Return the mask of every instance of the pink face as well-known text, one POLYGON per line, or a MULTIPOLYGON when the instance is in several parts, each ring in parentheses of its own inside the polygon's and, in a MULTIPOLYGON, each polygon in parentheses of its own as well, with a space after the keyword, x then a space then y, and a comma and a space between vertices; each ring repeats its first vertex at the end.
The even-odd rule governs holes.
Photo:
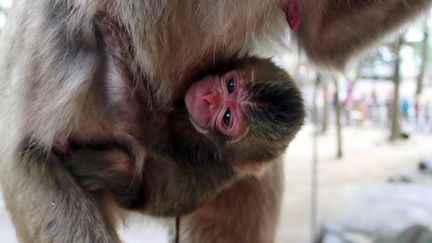
POLYGON ((245 97, 244 86, 246 83, 246 76, 240 72, 236 71, 231 71, 221 75, 207 76, 201 80, 193 84, 187 91, 185 99, 186 107, 190 115, 190 119, 197 130, 203 134, 207 134, 216 129, 226 136, 230 137, 232 142, 238 140, 247 134, 248 128, 244 119, 244 107, 247 102, 245 97))

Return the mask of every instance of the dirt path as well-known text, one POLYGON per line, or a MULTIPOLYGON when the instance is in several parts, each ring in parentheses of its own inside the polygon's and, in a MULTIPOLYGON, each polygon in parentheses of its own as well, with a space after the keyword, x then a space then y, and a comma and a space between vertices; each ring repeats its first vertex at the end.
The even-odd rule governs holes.
MULTIPOLYGON (((428 156, 432 156, 432 135, 414 135, 407 141, 397 142, 392 144, 387 141, 387 131, 379 130, 358 129, 346 128, 343 134, 345 141, 345 155, 343 159, 335 159, 336 149, 334 131, 330 131, 327 135, 319 137, 319 153, 320 157, 319 172, 319 215, 320 221, 341 222, 346 223, 351 220, 359 215, 368 215, 374 213, 377 219, 387 216, 384 211, 389 210, 397 199, 391 198, 387 191, 398 193, 397 185, 389 189, 386 182, 389 177, 398 175, 402 172, 415 172, 419 160, 428 156), (364 211, 367 204, 367 198, 372 192, 388 199, 379 201, 381 209, 372 212, 364 211)), ((278 234, 278 243, 303 243, 310 242, 310 221, 311 173, 312 154, 311 150, 312 142, 312 127, 306 127, 291 146, 286 155, 286 186, 281 223, 278 234)), ((421 189, 402 186, 399 193, 411 193, 415 200, 421 200, 421 189)), ((432 195, 432 187, 427 187, 428 192, 432 195)), ((372 200, 380 200, 378 197, 372 200)), ((403 204, 396 207, 403 207, 403 204)), ((369 202, 373 204, 378 202, 369 202)))

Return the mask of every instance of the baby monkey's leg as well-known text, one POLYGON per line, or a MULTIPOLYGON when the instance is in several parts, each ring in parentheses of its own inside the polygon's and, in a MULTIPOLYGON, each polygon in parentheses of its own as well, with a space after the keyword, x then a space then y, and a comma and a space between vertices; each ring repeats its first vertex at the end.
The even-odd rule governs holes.
POLYGON ((142 197, 144 195, 141 190, 141 179, 136 172, 134 157, 126 150, 110 146, 105 148, 80 148, 73 151, 64 159, 67 167, 77 182, 88 191, 94 191, 103 190, 109 193, 118 204, 125 208, 131 209, 139 207, 143 200, 142 197))

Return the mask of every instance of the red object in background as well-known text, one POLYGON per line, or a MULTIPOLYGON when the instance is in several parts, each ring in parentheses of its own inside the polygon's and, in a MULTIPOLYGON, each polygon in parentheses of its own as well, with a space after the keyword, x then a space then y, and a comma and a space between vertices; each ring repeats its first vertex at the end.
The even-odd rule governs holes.
POLYGON ((295 31, 299 27, 300 23, 300 16, 299 9, 298 0, 285 0, 281 7, 284 13, 285 13, 286 19, 291 29, 295 31))

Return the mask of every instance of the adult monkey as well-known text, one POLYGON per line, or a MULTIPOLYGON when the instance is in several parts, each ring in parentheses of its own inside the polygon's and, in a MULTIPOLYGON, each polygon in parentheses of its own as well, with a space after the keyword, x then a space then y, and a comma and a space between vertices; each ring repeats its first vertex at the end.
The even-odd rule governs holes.
MULTIPOLYGON (((145 76, 159 103, 168 103, 181 92, 201 70, 222 62, 237 52, 241 57, 259 44, 280 39, 284 25, 281 7, 290 21, 295 15, 295 0, 249 1, 203 1, 193 0, 177 1, 53 0, 29 1, 17 0, 10 15, 11 21, 4 31, 1 49, 3 53, 0 68, 0 137, 7 142, 2 144, 0 150, 3 173, 2 180, 6 201, 16 227, 19 239, 23 242, 118 242, 110 212, 106 207, 99 207, 96 198, 86 194, 75 183, 59 162, 43 152, 39 156, 23 151, 23 143, 31 140, 48 152, 54 143, 62 145, 67 137, 74 136, 83 140, 111 136, 118 131, 103 114, 97 84, 110 74, 98 41, 104 34, 94 29, 94 16, 106 3, 111 3, 125 27, 134 51, 134 61, 145 76)), ((431 0, 299 0, 301 21, 297 34, 299 43, 316 62, 342 67, 348 57, 363 49, 381 36, 428 8, 431 0)), ((262 176, 245 179, 220 194, 216 198, 184 219, 185 242, 272 242, 276 223, 281 193, 280 161, 276 161, 262 176)))

